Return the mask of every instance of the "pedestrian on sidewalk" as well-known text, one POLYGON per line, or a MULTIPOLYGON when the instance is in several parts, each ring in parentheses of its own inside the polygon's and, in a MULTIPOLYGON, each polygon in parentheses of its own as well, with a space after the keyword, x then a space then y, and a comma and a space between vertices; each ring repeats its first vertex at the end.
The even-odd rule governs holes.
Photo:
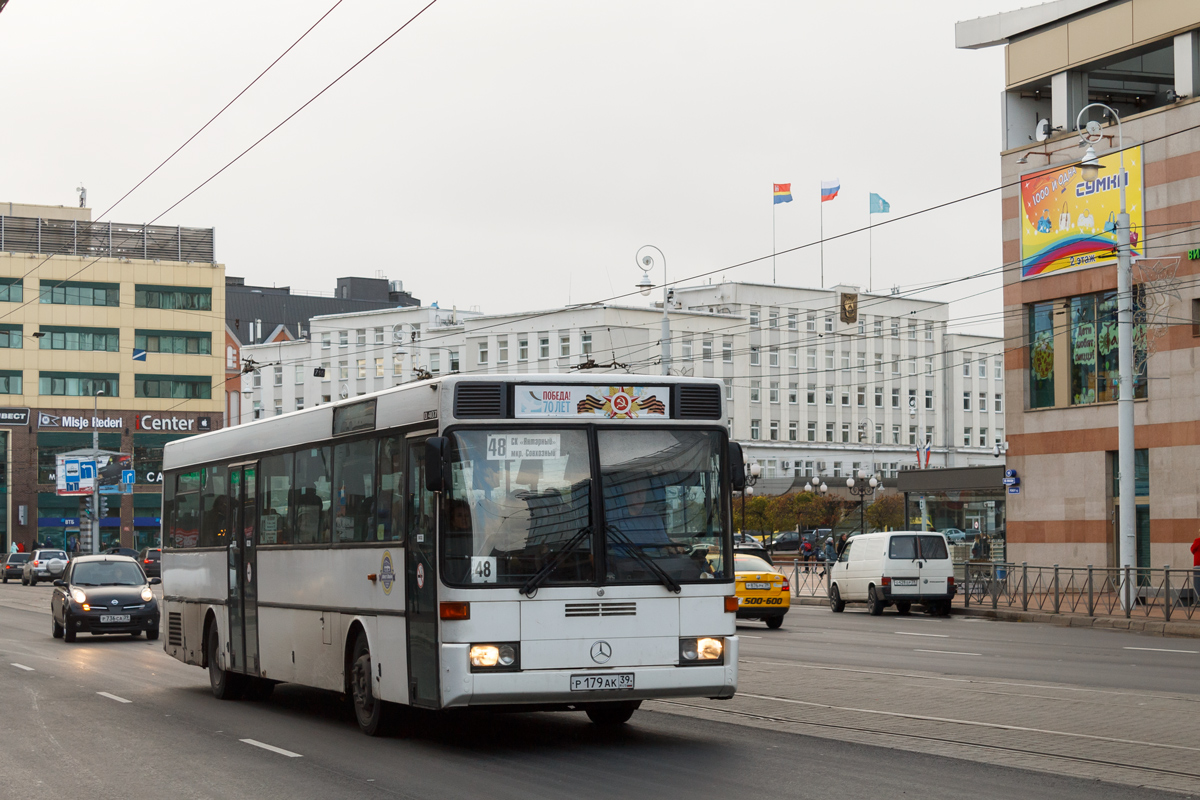
POLYGON ((838 556, 833 538, 829 536, 825 543, 823 553, 824 563, 819 577, 824 577, 827 571, 832 570, 832 564, 836 561, 838 556))
MULTIPOLYGON (((1193 556, 1194 563, 1193 570, 1193 586, 1196 596, 1200 598, 1200 535, 1194 541, 1190 549, 1193 556)), ((1196 602, 1194 597, 1193 602, 1196 602)))
POLYGON ((847 541, 847 534, 843 532, 840 536, 837 543, 835 551, 837 557, 839 557, 845 548, 847 541))

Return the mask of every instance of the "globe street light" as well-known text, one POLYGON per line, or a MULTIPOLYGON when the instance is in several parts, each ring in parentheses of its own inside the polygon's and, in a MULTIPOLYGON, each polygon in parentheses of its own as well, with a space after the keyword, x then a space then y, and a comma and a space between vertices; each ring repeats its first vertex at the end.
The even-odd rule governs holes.
POLYGON ((1124 168, 1123 141, 1120 117, 1114 109, 1102 103, 1092 103, 1079 110, 1076 127, 1082 140, 1088 147, 1080 167, 1084 181, 1094 181, 1102 168, 1093 146, 1103 139, 1100 122, 1092 120, 1082 130, 1080 124, 1086 112, 1093 107, 1104 109, 1117 121, 1117 146, 1120 153, 1120 166, 1117 178, 1119 193, 1119 212, 1115 229, 1117 246, 1118 358, 1118 453, 1119 557, 1122 570, 1121 607, 1128 609, 1131 603, 1130 588, 1126 579, 1129 567, 1134 565, 1136 558, 1135 453, 1133 341, 1132 333, 1133 313, 1132 268, 1130 249, 1130 227, 1126 201, 1127 175, 1124 168))
POLYGON ((874 494, 879 482, 877 477, 873 474, 868 479, 863 470, 857 472, 858 480, 853 477, 848 478, 846 482, 847 487, 851 494, 860 498, 860 526, 861 532, 865 533, 865 498, 874 494))
POLYGON ((635 286, 643 296, 648 296, 653 286, 648 274, 657 261, 661 261, 663 268, 663 316, 661 325, 662 367, 662 372, 664 376, 669 374, 671 351, 668 306, 670 294, 666 278, 666 265, 665 258, 662 253, 657 247, 650 245, 642 246, 637 252, 636 257, 639 268, 643 270, 642 280, 635 286))
POLYGON ((745 501, 747 496, 752 496, 754 493, 753 487, 757 482, 761 474, 761 466, 756 462, 745 464, 745 469, 746 477, 745 481, 746 485, 742 491, 742 517, 741 530, 744 534, 746 529, 745 516, 745 501))

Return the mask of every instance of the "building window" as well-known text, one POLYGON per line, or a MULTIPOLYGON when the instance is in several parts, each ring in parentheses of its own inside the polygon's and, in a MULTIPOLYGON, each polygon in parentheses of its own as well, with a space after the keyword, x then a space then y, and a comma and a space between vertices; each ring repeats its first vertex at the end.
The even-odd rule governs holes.
POLYGON ((916 320, 908 320, 907 326, 908 338, 911 340, 917 340, 917 324, 916 320))
POLYGON ((757 380, 752 380, 750 383, 750 402, 755 403, 760 402, 760 390, 761 382, 757 380))
POLYGON ((876 353, 874 359, 875 372, 878 374, 883 374, 883 353, 876 353))
POLYGON ((384 336, 384 332, 383 328, 374 328, 374 344, 381 345, 385 343, 384 336))
POLYGON ((817 327, 816 324, 816 317, 815 313, 810 312, 806 314, 806 331, 811 332, 816 332, 817 327))
POLYGON ((459 361, 459 352, 456 348, 449 351, 450 365, 450 369, 451 373, 458 373, 460 368, 459 361))
MULTIPOLYGON (((38 341, 38 348, 44 350, 91 351, 95 352, 119 352, 119 329, 95 328, 82 328, 51 326, 40 326, 39 331, 44 334, 38 341)), ((186 340, 181 337, 181 344, 186 346, 186 340)))
POLYGON ((842 407, 850 407, 850 393, 848 389, 843 389, 841 392, 841 403, 842 407))
POLYGON ((842 423, 841 428, 841 443, 850 443, 850 423, 842 423))
POLYGON ((971 446, 972 434, 972 427, 965 427, 963 435, 963 446, 971 446))
POLYGON ((817 423, 812 421, 809 422, 807 422, 806 435, 806 440, 809 442, 816 442, 817 423))
POLYGON ((518 359, 521 363, 527 361, 529 357, 529 343, 527 337, 520 337, 518 340, 518 359))
MULTIPOLYGON (((200 310, 212 310, 212 289, 204 288, 169 286, 135 285, 135 307, 146 308, 200 310)), ((95 302, 82 304, 117 306, 119 293, 116 286, 111 285, 107 295, 108 303, 95 302)), ((95 299, 99 300, 99 294, 95 299)))
POLYGON ((831 389, 826 389, 825 394, 825 406, 834 406, 834 391, 831 389))
POLYGON ((273 368, 273 386, 279 387, 283 385, 283 365, 275 365, 273 368))
POLYGON ((979 430, 979 437, 978 441, 980 447, 986 447, 988 444, 988 429, 985 427, 981 427, 979 430))
POLYGON ((150 398, 211 399, 212 378, 207 376, 149 375, 136 374, 134 378, 135 390, 135 397, 150 398))
MULTIPOLYGON (((135 330, 134 348, 156 353, 192 354, 211 355, 211 334, 203 332, 168 331, 142 330, 135 330)), ((114 339, 116 335, 114 331, 109 337, 114 339)))
POLYGON ((750 327, 759 327, 760 323, 760 313, 758 309, 753 309, 749 311, 749 323, 750 327))
POLYGON ((750 426, 750 438, 757 441, 760 437, 760 420, 752 418, 750 426))
MULTIPOLYGON (((681 355, 684 360, 691 360, 693 357, 692 350, 694 346, 691 337, 683 339, 681 346, 681 355)), ((590 346, 590 340, 589 342, 589 348, 590 346)))
POLYGON ((252 374, 252 387, 256 389, 261 388, 262 384, 261 371, 257 369, 255 369, 252 374))
POLYGON ((934 338, 934 326, 932 322, 926 322, 925 327, 925 339, 928 341, 932 341, 934 338))
POLYGON ((866 387, 862 386, 858 386, 856 389, 856 405, 861 408, 866 407, 866 387))
POLYGON ((1003 378, 1003 373, 1004 369, 1003 364, 1003 359, 997 358, 994 362, 994 372, 993 379, 1000 382, 1003 378))
POLYGON ((978 403, 977 408, 982 413, 987 413, 988 409, 987 398, 987 394, 981 391, 978 395, 978 403))
POLYGON ((816 406, 816 385, 811 383, 806 386, 806 401, 807 405, 816 406))
POLYGON ((349 343, 349 332, 346 330, 342 330, 338 332, 339 334, 339 347, 344 348, 348 347, 349 343))
POLYGON ((769 313, 769 328, 778 328, 778 322, 779 314, 777 310, 770 310, 769 313))
POLYGON ((981 379, 987 379, 987 363, 986 358, 981 358, 977 363, 977 376, 981 379))
POLYGON ((790 369, 798 369, 799 364, 798 357, 798 349, 790 349, 788 356, 788 365, 790 369))
POLYGON ((299 364, 294 366, 294 383, 297 385, 303 385, 305 381, 305 368, 303 364, 299 364))
POLYGON ((384 377, 384 358, 374 358, 375 373, 375 377, 380 378, 384 377))
POLYGON ((779 368, 779 354, 777 348, 772 347, 769 351, 768 355, 769 357, 769 367, 774 368, 779 368))
POLYGON ((481 365, 487 365, 489 356, 488 347, 488 342, 480 342, 478 345, 478 363, 481 365))
POLYGON ((850 368, 850 355, 849 351, 842 351, 840 355, 841 369, 847 372, 850 368))
POLYGON ((570 340, 569 336, 560 336, 560 357, 565 358, 570 357, 570 340))
POLYGON ((760 366, 760 357, 758 348, 752 346, 750 349, 750 366, 760 366))
POLYGON ((356 374, 358 379, 364 379, 367 377, 366 360, 364 359, 356 359, 356 374))
POLYGON ((843 477, 843 462, 835 461, 833 464, 833 477, 838 478, 843 477))
POLYGON ((971 360, 971 353, 963 353, 963 377, 971 377, 971 372, 970 368, 971 360))
MULTIPOLYGON (((349 379, 349 369, 347 361, 339 361, 339 380, 344 381, 349 379)), ((436 359, 436 353, 430 358, 435 361, 436 359)))
POLYGON ((859 351, 857 354, 857 359, 856 363, 858 372, 862 373, 866 373, 866 353, 859 351))
MULTIPOLYGON (((48 280, 42 280, 39 285, 39 302, 43 304, 61 304, 83 306, 96 306, 115 307, 119 306, 119 284, 100 283, 67 282, 48 280)), ((139 302, 138 307, 145 307, 139 302)), ((206 308, 212 308, 210 303, 206 308)))
POLYGON ((788 329, 794 331, 798 331, 798 316, 796 310, 789 310, 788 315, 788 329))
POLYGON ((932 377, 934 370, 934 363, 933 359, 927 358, 925 361, 925 374, 932 377))
POLYGON ((393 376, 401 376, 403 372, 403 363, 401 357, 397 356, 393 356, 393 376))
POLYGON ((966 390, 963 394, 963 411, 971 411, 971 392, 966 390))
POLYGON ((890 332, 892 338, 899 338, 900 334, 899 319, 894 318, 890 320, 890 332))
POLYGON ((772 420, 769 424, 769 439, 776 442, 779 438, 779 421, 772 420))
POLYGON ((900 435, 901 437, 900 429, 900 425, 892 425, 892 444, 900 444, 900 435))
POLYGON ((733 382, 732 378, 724 378, 723 380, 725 391, 725 400, 733 400, 733 382))
POLYGON ((713 354, 712 352, 713 348, 713 341, 709 338, 704 338, 702 341, 702 351, 701 355, 702 361, 711 362, 713 354))
POLYGON ((824 320, 824 332, 829 333, 833 332, 833 316, 826 316, 824 320))
POLYGON ((900 362, 898 356, 894 356, 891 363, 891 375, 900 375, 900 362))
POLYGON ((789 383, 788 394, 788 401, 790 405, 798 405, 798 384, 793 382, 794 383, 789 383))
POLYGON ((788 429, 788 441, 798 441, 798 423, 795 421, 790 421, 788 429))
POLYGON ((435 374, 440 373, 440 352, 434 351, 429 354, 430 372, 435 374))
POLYGON ((883 444, 883 424, 876 424, 874 434, 874 442, 877 444, 883 444))
POLYGON ((874 336, 877 338, 882 338, 883 334, 883 317, 875 316, 873 326, 874 336))
POLYGON ((817 370, 817 354, 815 350, 809 349, 806 356, 806 365, 808 370, 817 370))
POLYGON ((993 408, 995 413, 1003 413, 1003 393, 994 393, 994 404, 993 408))
POLYGON ((874 392, 874 407, 879 408, 883 408, 883 387, 875 387, 874 392))
POLYGON ((834 363, 835 359, 834 350, 825 350, 825 370, 833 370, 835 365, 834 363))
POLYGON ((0 302, 23 302, 23 285, 20 279, 4 279, 0 281, 0 302))
MULTIPOLYGON (((1068 327, 1060 316, 1058 328, 1054 333, 1055 345, 1067 348, 1069 352, 1069 405, 1080 405, 1116 401, 1119 397, 1117 336, 1111 334, 1116 329, 1117 303, 1115 291, 1073 298, 1065 305, 1070 315, 1068 327)), ((1134 377, 1134 398, 1146 398, 1145 354, 1144 344, 1135 336, 1134 363, 1143 366, 1134 377)), ((1142 295, 1140 285, 1134 299, 1134 324, 1139 324, 1144 318, 1142 295)))
POLYGON ((281 403, 276 403, 274 407, 274 415, 279 416, 283 414, 283 407, 281 403))
POLYGON ((295 411, 303 410, 304 406, 304 399, 302 395, 295 398, 295 411))
POLYGON ((779 381, 772 381, 769 385, 769 402, 779 404, 779 381))
POLYGON ((332 337, 331 332, 323 332, 321 335, 321 347, 323 350, 327 350, 331 349, 332 343, 332 337))
POLYGON ((550 356, 550 341, 548 336, 541 336, 539 339, 539 359, 548 359, 550 356))
POLYGON ((366 329, 356 329, 356 344, 361 347, 366 345, 366 329))
POLYGON ((825 434, 825 441, 831 443, 834 441, 834 423, 826 423, 825 434))
POLYGON ((916 399, 917 391, 914 389, 910 389, 908 392, 908 407, 911 409, 917 409, 917 404, 916 399))
POLYGON ((508 364, 508 337, 502 337, 497 340, 497 364, 508 364))
POLYGON ((933 390, 925 390, 925 403, 924 408, 927 410, 933 410, 934 395, 933 390))
POLYGON ((932 446, 933 446, 934 426, 926 426, 925 431, 925 442, 932 446))
POLYGON ((900 389, 894 388, 891 392, 891 406, 894 410, 900 408, 900 389))
POLYGON ((722 344, 722 357, 723 363, 733 363, 733 343, 732 339, 724 338, 722 344))
POLYGON ((909 425, 909 444, 914 446, 917 442, 917 426, 913 425, 909 425))
POLYGON ((908 373, 911 375, 915 375, 917 371, 917 366, 915 357, 908 359, 909 368, 908 373))
POLYGON ((4 370, 0 372, 0 394, 15 395, 19 395, 23 394, 22 387, 23 382, 22 373, 17 371, 4 370))

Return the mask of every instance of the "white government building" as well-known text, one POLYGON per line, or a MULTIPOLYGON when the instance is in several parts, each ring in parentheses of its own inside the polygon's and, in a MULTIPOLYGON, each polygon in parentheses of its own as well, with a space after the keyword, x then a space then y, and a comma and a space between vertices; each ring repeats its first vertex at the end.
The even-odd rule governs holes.
MULTIPOLYGON (((844 477, 872 467, 885 478, 917 466, 917 446, 930 440, 930 467, 997 464, 992 448, 1004 440, 1003 341, 996 338, 949 332, 948 304, 883 294, 864 294, 849 285, 823 289, 726 282, 674 289, 668 306, 672 373, 721 378, 733 409, 726 425, 767 477, 844 477), (843 322, 842 304, 856 295, 856 321, 843 322)), ((243 376, 243 419, 259 418, 399 385, 429 373, 551 373, 587 369, 609 381, 622 374, 661 375, 661 301, 651 306, 602 305, 494 315, 433 307, 411 307, 312 317, 304 340, 243 346, 242 353, 260 368, 243 376)))

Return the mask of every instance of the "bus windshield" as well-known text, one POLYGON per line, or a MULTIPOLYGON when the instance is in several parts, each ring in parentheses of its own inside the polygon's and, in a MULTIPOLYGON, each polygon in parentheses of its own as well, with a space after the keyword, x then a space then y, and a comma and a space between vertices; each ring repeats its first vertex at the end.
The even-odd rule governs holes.
POLYGON ((444 579, 451 584, 490 585, 543 585, 579 583, 684 583, 728 577, 721 574, 726 537, 720 469, 723 438, 718 431, 639 428, 635 430, 598 429, 593 439, 585 429, 519 429, 463 430, 449 434, 451 457, 443 530, 444 579), (596 480, 603 500, 603 517, 593 501, 596 480), (603 572, 598 570, 597 542, 603 542, 603 572), (592 473, 593 447, 598 450, 599 476, 592 473))

